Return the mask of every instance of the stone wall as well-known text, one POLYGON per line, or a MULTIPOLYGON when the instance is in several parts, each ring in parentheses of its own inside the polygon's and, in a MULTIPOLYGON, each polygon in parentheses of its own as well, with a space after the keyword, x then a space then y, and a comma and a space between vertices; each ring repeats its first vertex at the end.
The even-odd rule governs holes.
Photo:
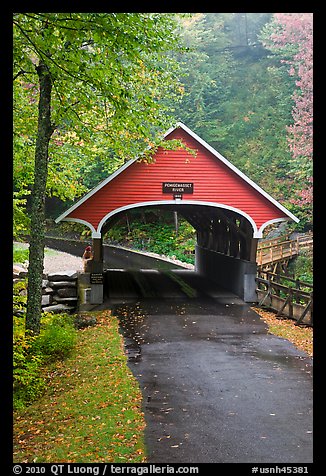
MULTIPOLYGON (((64 271, 51 273, 43 275, 42 286, 42 311, 59 313, 60 312, 75 312, 77 308, 77 271, 73 270, 69 271, 64 271)), ((27 276, 27 270, 23 267, 19 265, 14 265, 13 272, 13 284, 23 279, 27 276)), ((26 290, 21 291, 26 293, 26 290)))
POLYGON ((77 272, 73 270, 71 271, 66 271, 49 273, 43 281, 42 288, 42 307, 44 311, 51 312, 70 312, 76 310, 77 306, 77 272))

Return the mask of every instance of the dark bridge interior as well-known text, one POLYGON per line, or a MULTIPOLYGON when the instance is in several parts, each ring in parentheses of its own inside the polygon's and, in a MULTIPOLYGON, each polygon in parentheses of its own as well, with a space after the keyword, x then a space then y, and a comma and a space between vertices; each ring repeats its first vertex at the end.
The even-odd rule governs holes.
MULTIPOLYGON (((226 289, 236 294, 246 301, 251 302, 256 301, 255 288, 256 264, 256 247, 257 239, 253 238, 253 229, 250 222, 243 216, 232 210, 203 205, 181 204, 161 204, 152 208, 176 211, 182 216, 195 228, 197 235, 197 242, 195 252, 195 269, 197 273, 209 279, 222 289, 226 289)), ((122 211, 109 218, 103 228, 103 234, 117 222, 126 211, 122 211)), ((110 261, 103 260, 106 267, 111 268, 110 261)), ((136 288, 139 287, 139 280, 146 281, 147 278, 138 278, 136 288)), ((151 276, 151 283, 155 284, 155 276, 151 276)), ((111 282, 111 289, 114 289, 115 283, 111 282)))

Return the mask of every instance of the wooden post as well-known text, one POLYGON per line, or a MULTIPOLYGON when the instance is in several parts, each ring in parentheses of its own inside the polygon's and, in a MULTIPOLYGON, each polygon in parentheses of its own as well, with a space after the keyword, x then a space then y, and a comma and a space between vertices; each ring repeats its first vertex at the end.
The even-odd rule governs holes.
POLYGON ((103 251, 102 236, 99 238, 93 238, 93 259, 91 269, 91 274, 90 278, 91 284, 91 289, 90 304, 103 304, 103 282, 104 278, 103 273, 103 251))
POLYGON ((93 253, 92 272, 102 272, 103 270, 103 250, 102 237, 100 238, 93 238, 93 253))
MULTIPOLYGON (((250 248, 250 252, 249 261, 256 262, 257 258, 257 254, 258 238, 252 238, 251 241, 250 248)), ((262 264, 262 263, 263 262, 259 263, 262 264)), ((260 254, 262 253, 261 251, 260 254)), ((261 260, 262 262, 262 257, 261 260)))
POLYGON ((178 236, 179 228, 178 212, 176 211, 173 212, 174 216, 175 232, 176 236, 178 236))

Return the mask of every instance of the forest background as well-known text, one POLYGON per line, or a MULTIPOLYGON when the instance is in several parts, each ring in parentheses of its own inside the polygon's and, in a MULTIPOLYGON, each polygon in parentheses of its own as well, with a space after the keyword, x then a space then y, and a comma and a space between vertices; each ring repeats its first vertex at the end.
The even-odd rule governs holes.
MULTIPOLYGON (((177 36, 180 46, 170 48, 170 71, 167 63, 160 65, 162 75, 175 77, 176 81, 166 95, 163 90, 152 93, 165 115, 159 127, 143 127, 139 124, 133 129, 132 124, 119 124, 119 134, 112 138, 112 126, 104 134, 105 122, 99 122, 98 104, 91 106, 77 118, 78 126, 70 127, 69 119, 56 128, 50 141, 48 174, 46 188, 46 216, 49 223, 80 197, 129 159, 138 156, 149 146, 153 146, 158 132, 165 132, 162 127, 180 120, 193 130, 286 207, 301 220, 295 227, 295 231, 307 231, 313 228, 312 213, 312 36, 313 32, 312 13, 196 13, 175 15, 175 30, 166 30, 166 34, 177 36)), ((29 78, 25 71, 15 76, 14 88, 14 237, 18 238, 29 233, 31 207, 30 202, 34 173, 34 162, 39 84, 29 78)), ((119 224, 121 238, 116 230, 111 238, 116 241, 131 234, 130 223, 127 217, 119 224)), ((136 220, 145 225, 136 238, 140 244, 150 217, 136 215, 136 220)), ((149 83, 148 72, 139 68, 140 86, 149 83)), ((74 229, 85 236, 89 231, 74 224, 74 229)), ((151 85, 152 89, 159 89, 157 78, 151 85)), ((70 99, 78 104, 78 93, 70 99)), ((163 225, 172 219, 162 217, 163 225)), ((142 106, 146 115, 146 99, 142 106)), ((152 75, 159 77, 156 68, 152 75)))

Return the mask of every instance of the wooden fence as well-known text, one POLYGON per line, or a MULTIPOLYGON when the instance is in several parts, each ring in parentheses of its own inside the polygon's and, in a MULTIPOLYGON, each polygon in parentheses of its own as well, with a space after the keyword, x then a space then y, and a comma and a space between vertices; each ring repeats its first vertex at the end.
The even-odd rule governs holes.
POLYGON ((259 306, 266 307, 271 309, 277 312, 276 316, 281 318, 284 317, 296 320, 296 326, 301 324, 313 326, 313 285, 293 279, 289 277, 275 273, 260 270, 256 279, 257 285, 257 295, 259 302, 259 306))

